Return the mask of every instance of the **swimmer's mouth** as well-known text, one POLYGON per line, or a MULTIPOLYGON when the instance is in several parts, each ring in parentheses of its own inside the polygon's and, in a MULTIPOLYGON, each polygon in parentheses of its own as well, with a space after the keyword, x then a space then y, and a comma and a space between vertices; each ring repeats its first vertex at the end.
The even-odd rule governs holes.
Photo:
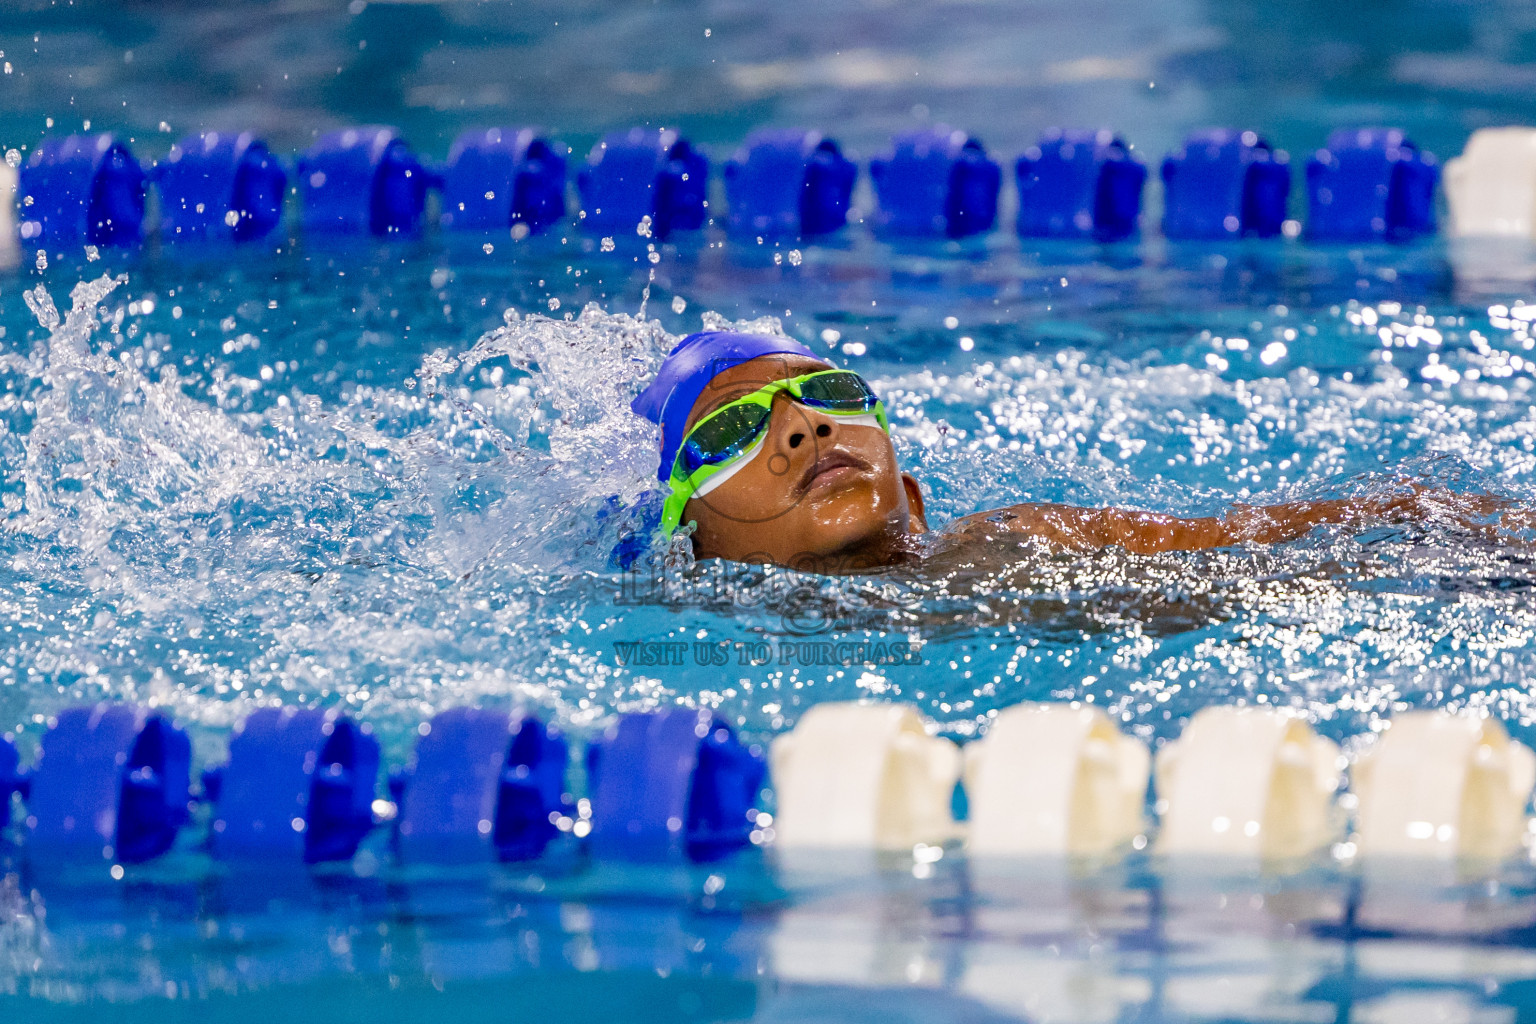
POLYGON ((871 469, 870 465, 864 460, 850 453, 834 449, 823 456, 810 466, 800 481, 799 490, 804 493, 823 485, 833 484, 846 477, 854 476, 871 469))

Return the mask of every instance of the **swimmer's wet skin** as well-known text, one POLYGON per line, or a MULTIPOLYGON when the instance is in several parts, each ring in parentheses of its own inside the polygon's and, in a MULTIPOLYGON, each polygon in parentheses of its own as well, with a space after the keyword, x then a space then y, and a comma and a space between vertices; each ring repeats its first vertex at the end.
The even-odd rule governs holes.
MULTIPOLYGON (((659 478, 670 489, 662 529, 668 534, 691 522, 697 556, 786 565, 821 572, 853 572, 906 560, 917 552, 912 537, 929 532, 920 484, 899 468, 879 397, 855 372, 837 370, 793 339, 713 330, 687 336, 671 351, 651 385, 634 402, 632 410, 663 427, 659 478)), ((1476 532, 1493 531, 1488 519, 1503 514, 1502 529, 1531 529, 1529 510, 1511 523, 1508 502, 1494 497, 1415 488, 1407 493, 1265 506, 1235 506, 1221 517, 1190 518, 1115 508, 1084 508, 1055 504, 1023 504, 964 517, 943 532, 965 542, 1024 535, 1057 550, 1091 551, 1116 546, 1137 554, 1210 549, 1246 543, 1270 544, 1299 539, 1321 524, 1370 525, 1447 517, 1476 532)))

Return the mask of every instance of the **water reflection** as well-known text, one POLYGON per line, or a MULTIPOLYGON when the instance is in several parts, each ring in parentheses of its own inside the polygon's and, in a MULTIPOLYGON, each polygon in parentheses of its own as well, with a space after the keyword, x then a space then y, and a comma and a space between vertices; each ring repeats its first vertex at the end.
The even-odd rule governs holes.
POLYGON ((117 1020, 159 1020, 220 1008, 244 1021, 282 1004, 289 1019, 319 1019, 327 1006, 375 1014, 401 1005, 500 1019, 582 1020, 600 1005, 634 1020, 816 1020, 836 1011, 856 1020, 1063 1021, 1371 1020, 1454 1005, 1476 1014, 1517 1005, 1536 962, 1528 947, 1536 928, 1536 878, 1527 865, 1425 872, 1411 865, 1294 865, 1284 873, 1230 862, 1175 863, 1140 857, 1100 865, 966 860, 952 852, 927 873, 910 858, 810 858, 776 867, 754 858, 691 871, 465 869, 373 878, 347 870, 324 877, 229 871, 204 876, 192 862, 111 883, 103 870, 9 874, 0 890, 0 1004, 23 1020, 89 1020, 110 1002, 117 1020))

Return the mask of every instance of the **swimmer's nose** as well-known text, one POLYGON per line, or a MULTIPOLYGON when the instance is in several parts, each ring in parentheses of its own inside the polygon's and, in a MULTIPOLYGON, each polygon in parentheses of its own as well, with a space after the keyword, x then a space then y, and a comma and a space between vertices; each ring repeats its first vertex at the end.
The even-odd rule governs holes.
POLYGON ((789 449, 798 449, 813 436, 824 440, 833 434, 832 421, 822 413, 810 408, 789 402, 786 396, 777 396, 774 422, 783 422, 785 431, 784 442, 789 449), (784 406, 778 406, 777 401, 782 401, 784 406))
MULTIPOLYGON (((788 443, 791 448, 798 448, 802 442, 806 439, 807 435, 804 431, 798 431, 791 434, 789 438, 788 443)), ((830 436, 832 431, 829 424, 823 423, 817 425, 814 432, 816 437, 824 439, 830 436)))

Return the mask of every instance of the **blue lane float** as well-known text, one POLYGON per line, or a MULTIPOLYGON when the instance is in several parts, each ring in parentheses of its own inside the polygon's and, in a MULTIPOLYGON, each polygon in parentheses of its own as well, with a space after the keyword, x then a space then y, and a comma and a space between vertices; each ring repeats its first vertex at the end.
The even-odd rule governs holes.
MULTIPOLYGON (((429 189, 446 191, 441 227, 538 232, 566 216, 566 148, 527 128, 477 128, 456 139, 444 174, 425 164, 391 127, 367 126, 328 133, 299 159, 295 179, 300 224, 314 234, 411 235, 421 230, 429 189)), ((1323 241, 1406 241, 1435 230, 1434 200, 1439 164, 1397 129, 1336 131, 1307 164, 1308 237, 1323 241)), ((144 231, 146 176, 128 146, 111 133, 44 139, 20 169, 20 240, 38 246, 136 244, 144 231)), ((1136 233, 1146 169, 1114 132, 1052 132, 1016 161, 1019 235, 1117 240, 1136 233)), ((638 233, 658 239, 703 226, 709 218, 708 159, 674 130, 635 128, 610 135, 593 148, 577 178, 585 227, 597 235, 638 233)), ((1194 134, 1162 163, 1168 238, 1219 239, 1282 233, 1291 173, 1285 156, 1252 131, 1215 130, 1194 134)), ((262 238, 281 223, 286 180, 283 164, 252 134, 208 132, 182 139, 155 169, 164 238, 262 238)), ((802 129, 754 132, 727 165, 725 185, 731 204, 721 223, 735 236, 820 235, 845 224, 857 169, 830 138, 802 129)), ((963 238, 993 229, 1001 174, 979 141, 961 131, 935 127, 902 134, 869 168, 880 204, 871 224, 887 234, 963 238)))
POLYGON ((1440 170, 1434 155, 1420 150, 1401 130, 1384 128, 1338 130, 1329 136, 1326 148, 1317 151, 1307 164, 1307 183, 1309 198, 1308 236, 1319 241, 1407 241, 1435 230, 1434 193, 1440 170))
POLYGON ((708 159, 674 130, 637 127, 608 135, 591 150, 585 167, 577 174, 584 224, 589 231, 604 234, 631 234, 648 218, 650 235, 662 239, 674 232, 702 228, 707 212, 708 159))
POLYGON ((302 202, 302 225, 307 232, 386 235, 415 233, 421 225, 427 191, 435 179, 393 127, 367 126, 335 131, 322 136, 298 161, 297 176, 302 202))
POLYGON ((423 728, 412 763, 403 776, 398 821, 398 840, 401 856, 408 861, 492 859, 515 861, 537 858, 558 833, 555 822, 569 810, 565 787, 569 748, 559 733, 533 718, 485 709, 459 708, 442 712, 423 728))
POLYGON ((235 133, 207 132, 180 139, 171 149, 166 159, 155 166, 153 177, 160 194, 161 235, 169 241, 202 240, 254 241, 265 237, 281 222, 288 175, 264 142, 251 132, 235 133))
POLYGON ((136 705, 99 704, 68 709, 58 715, 42 739, 41 756, 29 778, 28 819, 31 846, 51 854, 131 863, 148 860, 168 850, 188 816, 190 777, 190 744, 185 734, 164 716, 136 705))
POLYGON ((524 228, 531 233, 538 233, 566 216, 567 148, 531 128, 471 129, 460 134, 451 147, 444 175, 442 225, 450 228, 485 231, 524 228))
POLYGON ((1191 134, 1180 148, 1166 157, 1161 170, 1164 187, 1163 235, 1171 239, 1215 240, 1243 237, 1274 237, 1282 232, 1291 182, 1288 155, 1275 149, 1255 132, 1214 129, 1191 134))
POLYGON ((755 131, 723 168, 728 202, 727 228, 734 234, 745 236, 809 236, 834 232, 845 225, 857 172, 856 164, 846 158, 835 141, 816 132, 793 129, 755 131))
POLYGON ((207 778, 216 809, 212 827, 212 847, 218 855, 232 859, 280 859, 310 863, 350 859, 373 824, 373 804, 380 760, 379 744, 367 727, 335 712, 294 708, 267 708, 251 713, 231 740, 228 764, 207 778))
POLYGON ((1016 230, 1022 237, 1091 238, 1105 242, 1122 240, 1136 233, 1147 170, 1120 136, 1108 130, 1090 131, 1051 130, 1017 159, 1015 169, 1019 200, 1016 230))
POLYGON ((104 246, 136 245, 141 239, 145 207, 145 173, 127 145, 110 133, 95 135, 76 135, 44 140, 20 169, 21 222, 18 230, 22 240, 38 246, 85 243, 104 246))
POLYGON ((987 232, 994 226, 1001 180, 1000 167, 987 155, 982 142, 963 132, 940 126, 898 135, 888 155, 871 161, 870 170, 881 206, 875 222, 891 234, 961 238, 987 232))
POLYGON ((4 830, 9 824, 10 820, 12 796, 20 791, 21 785, 18 753, 13 743, 6 736, 0 736, 0 830, 4 830))
POLYGON ((753 822, 749 815, 754 807, 766 772, 761 750, 741 744, 729 726, 710 712, 679 708, 622 715, 588 751, 588 775, 592 819, 591 848, 597 857, 633 861, 715 861, 749 845, 753 822))

